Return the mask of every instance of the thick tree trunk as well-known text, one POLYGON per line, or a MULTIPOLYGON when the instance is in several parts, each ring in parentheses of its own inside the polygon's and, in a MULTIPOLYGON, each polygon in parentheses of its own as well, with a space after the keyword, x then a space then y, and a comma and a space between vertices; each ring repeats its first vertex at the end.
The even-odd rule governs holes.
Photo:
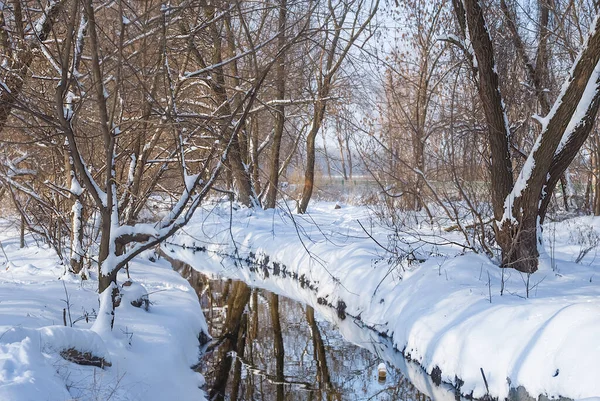
POLYGON ((502 249, 502 267, 514 268, 522 272, 529 273, 534 273, 537 269, 539 256, 537 238, 537 208, 529 208, 520 218, 517 224, 506 221, 497 233, 497 241, 502 249))
POLYGON ((478 88, 479 94, 486 118, 488 131, 488 139, 490 147, 492 204, 495 218, 500 221, 504 213, 504 202, 506 197, 510 192, 513 186, 512 165, 509 148, 509 137, 510 133, 506 124, 506 116, 502 98, 499 88, 499 82, 491 39, 487 28, 479 0, 466 0, 462 2, 455 0, 454 5, 460 10, 464 4, 463 12, 458 11, 466 21, 474 52, 477 59, 478 81, 478 88))
POLYGON ((488 124, 491 159, 492 199, 496 221, 496 239, 502 250, 502 264, 530 274, 537 270, 538 246, 537 235, 539 219, 543 220, 551 192, 591 131, 600 101, 598 94, 600 75, 597 70, 600 54, 600 21, 596 18, 587 42, 563 87, 563 91, 543 123, 542 130, 519 176, 517 183, 513 188, 512 168, 508 146, 510 133, 499 88, 492 45, 479 2, 475 0, 454 1, 454 7, 464 29, 465 21, 477 61, 477 76, 479 84, 479 92, 488 124))

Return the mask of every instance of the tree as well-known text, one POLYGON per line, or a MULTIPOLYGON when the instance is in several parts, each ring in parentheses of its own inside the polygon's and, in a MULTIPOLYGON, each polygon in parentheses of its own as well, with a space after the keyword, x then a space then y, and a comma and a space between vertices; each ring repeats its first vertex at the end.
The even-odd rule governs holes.
MULTIPOLYGON (((275 206, 279 182, 280 156, 281 145, 283 136, 285 120, 285 105, 282 103, 285 98, 286 91, 285 88, 285 53, 282 53, 276 65, 276 75, 275 80, 276 94, 275 99, 282 102, 274 105, 275 119, 273 138, 273 142, 271 146, 271 150, 269 172, 269 178, 265 202, 265 208, 274 208, 275 206)), ((287 0, 280 0, 279 5, 278 30, 278 40, 279 48, 284 48, 286 39, 287 0)))
MULTIPOLYGON (((283 52, 304 37, 307 25, 301 21, 294 25, 295 33, 284 37, 273 50, 258 56, 278 35, 278 31, 261 43, 249 40, 249 48, 238 53, 235 40, 230 40, 232 56, 227 58, 221 43, 225 26, 244 25, 245 3, 231 1, 225 14, 205 1, 165 6, 160 2, 94 4, 91 0, 51 2, 29 26, 43 31, 22 33, 31 42, 23 59, 7 70, 0 87, 3 117, 1 130, 4 140, 13 142, 10 155, 2 161, 1 180, 13 195, 18 210, 27 218, 32 230, 44 229, 47 240, 58 238, 56 251, 62 257, 62 240, 70 233, 71 269, 76 272, 82 268, 82 241, 85 226, 92 231, 89 241, 99 240, 93 246, 97 265, 101 308, 98 324, 103 327, 111 325, 118 296, 117 275, 134 257, 164 241, 188 222, 195 210, 218 183, 223 171, 231 169, 234 179, 233 192, 240 201, 250 206, 257 204, 240 142, 271 69, 283 52), (157 221, 146 223, 141 216, 151 197, 171 196, 171 208, 157 221), (254 66, 247 77, 230 88, 225 68, 251 58, 254 66), (50 230, 30 218, 30 203, 42 210, 41 216, 50 214, 50 230), (50 153, 54 165, 47 168, 34 160, 50 153), (72 214, 72 225, 63 220, 66 213, 72 214), (86 223, 86 216, 98 225, 86 223), (51 20, 55 29, 47 27, 51 20)), ((4 28, 7 9, 3 9, 1 34, 13 32, 4 28)), ((11 14, 18 13, 20 2, 14 1, 11 14)), ((2 37, 2 47, 17 43, 2 37)))
POLYGON ((347 2, 339 2, 334 4, 330 1, 328 5, 328 9, 323 26, 323 37, 318 52, 315 57, 317 65, 316 80, 316 98, 313 106, 312 121, 306 139, 306 165, 304 179, 304 186, 298 208, 298 213, 305 213, 312 195, 314 185, 315 167, 316 138, 324 120, 329 97, 333 89, 336 77, 346 57, 355 43, 362 35, 369 25, 379 6, 378 0, 372 3, 368 9, 366 17, 361 21, 361 14, 367 7, 367 3, 363 0, 358 0, 347 2))
POLYGON ((454 67, 445 60, 445 44, 437 39, 443 32, 446 6, 443 2, 430 7, 426 1, 407 2, 401 6, 400 19, 409 18, 400 28, 403 40, 392 50, 386 70, 385 99, 381 112, 388 128, 388 134, 384 140, 387 148, 393 152, 389 157, 401 159, 396 161, 394 175, 403 179, 398 188, 394 185, 395 192, 400 193, 406 209, 418 211, 427 206, 424 200, 425 185, 424 178, 427 173, 426 153, 425 148, 430 138, 439 128, 440 91, 448 72, 454 67))
POLYGON ((472 52, 473 62, 473 77, 476 82, 486 118, 491 159, 490 171, 492 182, 492 202, 494 211, 496 238, 502 250, 502 265, 528 273, 536 272, 538 261, 538 237, 539 221, 546 215, 545 201, 589 135, 594 123, 600 101, 598 91, 600 80, 598 62, 600 58, 600 41, 599 18, 595 19, 589 35, 572 67, 559 95, 547 115, 539 118, 540 132, 518 176, 514 180, 510 148, 511 131, 504 102, 500 90, 500 84, 495 61, 493 43, 486 25, 484 13, 479 2, 472 0, 459 1, 453 0, 457 20, 464 39, 469 38, 469 44, 465 41, 465 49, 472 52))

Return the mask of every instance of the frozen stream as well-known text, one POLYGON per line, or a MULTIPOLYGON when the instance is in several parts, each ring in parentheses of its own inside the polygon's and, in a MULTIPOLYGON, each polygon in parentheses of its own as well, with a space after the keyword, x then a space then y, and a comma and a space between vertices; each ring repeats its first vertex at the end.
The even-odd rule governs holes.
MULTIPOLYGON (((206 377, 206 389, 210 399, 219 400, 413 400, 425 401, 431 399, 415 387, 397 365, 407 369, 401 354, 390 347, 388 340, 346 319, 342 321, 327 314, 327 318, 312 307, 263 289, 252 288, 240 281, 222 279, 205 275, 186 265, 181 266, 178 270, 189 281, 198 294, 213 339, 197 369, 206 377), (387 370, 386 380, 378 380, 378 365, 385 363, 387 370)), ((444 389, 429 383, 425 387, 431 386, 453 398, 451 389, 444 389)))

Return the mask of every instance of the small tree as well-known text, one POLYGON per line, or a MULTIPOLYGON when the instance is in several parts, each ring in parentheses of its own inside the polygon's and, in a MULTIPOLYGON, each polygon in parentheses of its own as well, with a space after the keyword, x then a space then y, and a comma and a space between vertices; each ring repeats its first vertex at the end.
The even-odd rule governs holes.
POLYGON ((298 213, 305 213, 312 195, 314 185, 315 171, 316 137, 320 130, 324 120, 329 97, 333 90, 336 77, 345 59, 348 55, 354 44, 362 35, 369 25, 379 7, 379 0, 374 1, 370 6, 363 0, 357 0, 348 2, 338 2, 334 4, 330 1, 323 25, 322 42, 319 49, 319 53, 315 56, 316 62, 316 99, 313 107, 312 122, 306 138, 306 166, 304 180, 304 186, 298 208, 298 213), (361 14, 368 8, 366 17, 361 21, 361 14))

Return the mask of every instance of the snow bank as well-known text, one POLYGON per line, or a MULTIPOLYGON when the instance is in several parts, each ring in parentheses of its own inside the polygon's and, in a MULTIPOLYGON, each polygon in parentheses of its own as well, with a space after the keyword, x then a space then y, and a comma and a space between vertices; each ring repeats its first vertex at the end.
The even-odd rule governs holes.
POLYGON ((71 397, 63 382, 57 378, 55 372, 50 365, 46 364, 43 356, 39 349, 39 340, 28 336, 19 341, 0 342, 0 400, 67 400, 71 397))
MULTIPOLYGON (((406 253, 425 260, 421 263, 405 259, 395 266, 357 224, 357 219, 369 228, 367 209, 348 206, 335 211, 333 204, 320 203, 306 216, 290 215, 279 210, 261 211, 239 210, 230 215, 228 207, 198 212, 190 226, 162 248, 171 256, 188 263, 202 271, 212 271, 272 290, 309 304, 327 304, 350 317, 391 336, 396 347, 431 373, 435 372, 443 381, 459 386, 462 394, 481 398, 488 392, 483 377, 487 380, 490 396, 506 398, 511 388, 525 387, 530 394, 581 399, 600 396, 600 342, 600 288, 594 280, 600 263, 591 252, 578 265, 572 261, 579 245, 568 234, 586 224, 600 225, 600 220, 574 220, 570 231, 563 222, 548 245, 557 259, 543 262, 538 272, 528 278, 515 271, 500 269, 483 256, 465 252, 447 241, 460 241, 459 237, 435 228, 421 228, 418 232, 439 245, 413 242, 415 238, 408 238, 404 246, 406 253)), ((386 232, 374 228, 370 234, 386 245, 386 232)))
MULTIPOLYGON (((164 261, 150 262, 148 254, 130 263, 130 275, 136 281, 125 289, 121 305, 116 309, 115 326, 112 332, 91 330, 98 307, 97 282, 93 273, 91 280, 81 282, 78 277, 64 274, 64 267, 59 265, 52 251, 33 246, 20 250, 17 241, 9 238, 9 233, 0 238, 9 260, 0 257, 0 400, 22 401, 41 400, 63 401, 72 399, 93 400, 203 400, 206 394, 200 388, 204 383, 204 378, 190 368, 199 361, 199 333, 208 331, 196 294, 189 284, 164 261), (103 368, 78 365, 63 358, 60 352, 70 348, 102 358, 112 364, 103 368), (149 309, 134 307, 130 302, 148 293, 149 309), (63 326, 63 308, 68 327, 63 326)), ((119 283, 125 282, 126 277, 120 276, 119 283)))

